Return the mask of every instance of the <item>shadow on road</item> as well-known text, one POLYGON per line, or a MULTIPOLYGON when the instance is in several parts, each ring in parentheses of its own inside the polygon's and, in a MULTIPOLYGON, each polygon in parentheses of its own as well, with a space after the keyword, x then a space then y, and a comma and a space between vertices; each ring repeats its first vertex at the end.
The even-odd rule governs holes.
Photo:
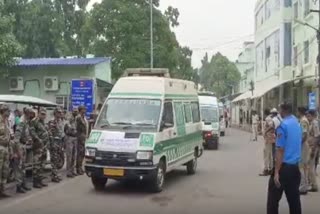
MULTIPOLYGON (((96 191, 93 187, 90 193, 94 194, 111 195, 119 195, 123 196, 124 195, 131 196, 144 195, 148 195, 151 193, 149 187, 149 183, 146 181, 124 181, 120 182, 112 182, 111 184, 107 184, 106 188, 102 191, 96 191)), ((181 182, 181 180, 185 180, 192 179, 193 176, 188 176, 186 172, 186 170, 175 170, 167 174, 165 182, 164 191, 179 182, 181 182)))

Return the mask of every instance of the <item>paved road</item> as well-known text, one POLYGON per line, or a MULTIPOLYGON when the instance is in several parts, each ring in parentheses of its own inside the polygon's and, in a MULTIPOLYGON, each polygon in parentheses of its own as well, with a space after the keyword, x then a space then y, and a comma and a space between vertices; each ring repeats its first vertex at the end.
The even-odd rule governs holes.
MULTIPOLYGON (((236 130, 230 130, 224 139, 219 151, 206 151, 204 155, 199 162, 199 166, 197 174, 193 176, 187 176, 184 168, 175 171, 167 177, 166 190, 159 194, 151 194, 147 192, 143 185, 126 187, 122 184, 115 182, 110 182, 104 192, 95 192, 88 178, 85 176, 65 181, 57 185, 52 185, 44 190, 36 191, 25 196, 20 196, 0 201, 0 213, 15 214, 21 214, 30 213, 35 214, 52 213, 90 213, 94 214, 103 213, 113 214, 120 213, 150 213, 154 214, 173 213, 182 213, 186 214, 203 213, 218 214, 237 213, 256 214, 265 212, 267 178, 257 176, 261 168, 262 156, 262 143, 249 142, 249 134, 236 130)), ((320 212, 320 193, 314 193, 302 198, 304 213, 311 214, 320 212)), ((281 209, 282 213, 288 213, 284 197, 281 209)))

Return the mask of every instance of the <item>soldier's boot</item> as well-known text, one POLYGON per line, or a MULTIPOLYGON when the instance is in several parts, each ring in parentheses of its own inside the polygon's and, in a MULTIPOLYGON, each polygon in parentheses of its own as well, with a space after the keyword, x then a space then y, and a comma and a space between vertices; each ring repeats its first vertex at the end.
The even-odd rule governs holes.
POLYGON ((35 188, 41 189, 42 187, 41 182, 40 184, 40 179, 38 178, 34 178, 33 185, 34 189, 35 188))
POLYGON ((22 189, 22 185, 18 185, 17 188, 17 193, 23 193, 23 194, 27 192, 23 187, 22 189))
POLYGON ((44 179, 40 179, 39 182, 42 187, 47 187, 49 185, 42 180, 44 179))
POLYGON ((31 191, 32 189, 25 184, 27 183, 24 183, 20 186, 26 191, 31 191))
POLYGON ((60 181, 61 180, 57 177, 53 177, 51 180, 53 181, 51 182, 59 183, 60 181))

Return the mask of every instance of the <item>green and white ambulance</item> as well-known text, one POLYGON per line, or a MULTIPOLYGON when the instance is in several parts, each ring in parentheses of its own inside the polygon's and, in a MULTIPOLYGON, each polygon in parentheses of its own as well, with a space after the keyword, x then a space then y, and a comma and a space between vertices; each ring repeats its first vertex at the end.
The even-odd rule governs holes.
POLYGON ((203 144, 205 148, 217 150, 219 146, 220 136, 219 115, 218 99, 212 94, 210 93, 204 92, 200 92, 199 95, 199 99, 201 116, 203 125, 202 127, 203 135, 203 144))
MULTIPOLYGON (((86 143, 86 159, 85 168, 87 175, 91 177, 92 183, 97 190, 104 188, 108 179, 121 180, 136 179, 149 181, 152 191, 157 192, 162 191, 165 180, 165 174, 180 166, 185 164, 188 174, 195 174, 197 166, 197 158, 201 156, 203 150, 202 145, 202 127, 196 85, 192 82, 164 77, 146 75, 146 70, 142 70, 142 75, 128 75, 119 79, 114 86, 99 115, 96 123, 86 143)), ((153 73, 151 69, 150 75, 153 73)))

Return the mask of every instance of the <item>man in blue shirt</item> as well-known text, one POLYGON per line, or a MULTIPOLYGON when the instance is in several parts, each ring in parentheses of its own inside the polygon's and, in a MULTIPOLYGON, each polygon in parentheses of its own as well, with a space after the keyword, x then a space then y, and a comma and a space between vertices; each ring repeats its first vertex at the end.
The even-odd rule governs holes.
POLYGON ((301 206, 299 189, 301 177, 299 166, 301 156, 302 136, 302 130, 297 118, 292 115, 292 109, 291 104, 284 103, 280 105, 280 114, 283 119, 276 131, 277 136, 276 143, 275 168, 269 180, 267 207, 267 214, 278 214, 279 204, 284 191, 289 205, 290 214, 301 214, 301 206))

